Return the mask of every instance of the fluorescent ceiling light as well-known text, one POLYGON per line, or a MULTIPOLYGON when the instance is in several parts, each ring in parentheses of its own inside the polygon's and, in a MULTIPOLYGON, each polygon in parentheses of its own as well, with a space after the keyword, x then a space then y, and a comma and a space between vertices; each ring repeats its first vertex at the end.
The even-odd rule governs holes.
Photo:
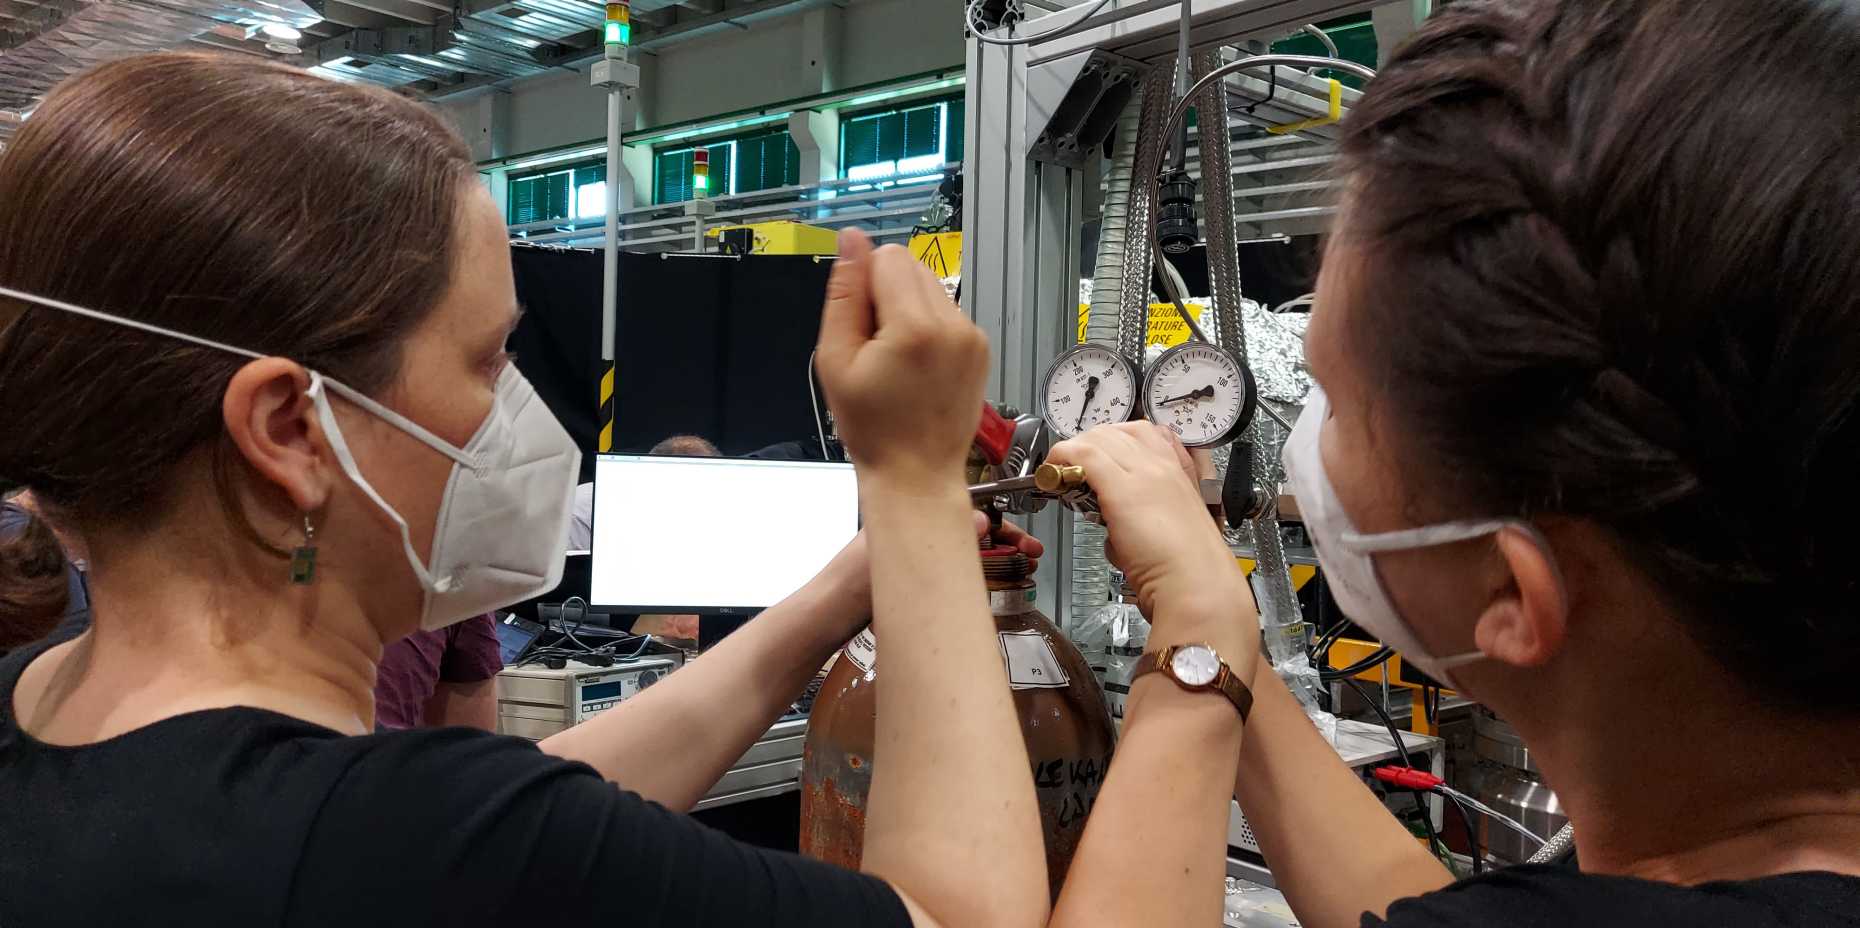
POLYGON ((914 94, 920 94, 964 85, 965 78, 961 76, 941 80, 913 86, 882 91, 854 98, 837 105, 841 107, 857 107, 914 94))
POLYGON ((784 111, 779 113, 769 114, 702 126, 661 136, 638 139, 642 142, 649 141, 660 143, 672 142, 705 135, 717 134, 787 119, 792 113, 784 111))
POLYGON ((542 166, 589 157, 607 152, 604 145, 591 148, 542 156, 512 164, 504 165, 503 170, 513 171, 542 166))
POLYGON ((267 37, 289 43, 293 43, 301 39, 303 34, 300 30, 286 24, 274 22, 268 22, 260 25, 260 31, 267 37))
POLYGON ((398 57, 431 67, 450 71, 458 69, 453 63, 415 54, 402 53, 398 57))

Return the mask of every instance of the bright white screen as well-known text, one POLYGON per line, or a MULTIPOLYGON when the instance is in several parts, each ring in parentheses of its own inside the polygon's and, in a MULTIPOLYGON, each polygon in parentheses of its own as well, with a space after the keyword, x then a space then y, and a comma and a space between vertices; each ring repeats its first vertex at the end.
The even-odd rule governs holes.
POLYGON ((853 538, 858 528, 857 482, 852 465, 812 462, 603 455, 596 459, 591 597, 595 606, 677 610, 769 607, 799 588, 853 538))

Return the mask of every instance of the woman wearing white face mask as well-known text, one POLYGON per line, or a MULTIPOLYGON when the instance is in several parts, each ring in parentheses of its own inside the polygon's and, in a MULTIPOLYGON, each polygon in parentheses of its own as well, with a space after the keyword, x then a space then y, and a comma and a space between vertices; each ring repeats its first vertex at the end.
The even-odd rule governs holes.
MULTIPOLYGON (((1388 62, 1346 119, 1339 154, 1347 191, 1328 247, 1305 350, 1320 385, 1284 449, 1287 476, 1343 612, 1416 664, 1492 707, 1521 733, 1572 820, 1582 871, 1518 867, 1456 884, 1324 744, 1275 675, 1261 667, 1233 791, 1302 926, 1357 926, 1860 925, 1860 711, 1852 676, 1860 654, 1860 605, 1849 541, 1860 514, 1860 384, 1860 208, 1852 155, 1860 140, 1860 10, 1854 3, 1625 0, 1462 0, 1442 9, 1388 62), (1714 63, 1736 78, 1714 81, 1698 70, 1714 63)), ((1148 597, 1195 588, 1179 565, 1206 563, 1205 522, 1167 440, 1145 423, 1093 431, 1053 453, 1084 466, 1100 496, 1113 548, 1148 597)), ((1183 793, 1174 778, 1154 789, 1157 827, 1225 817, 1225 799, 1183 793)))
POLYGON ((417 103, 273 64, 199 55, 156 55, 104 65, 54 90, 0 160, 0 475, 24 486, 90 543, 93 627, 69 643, 28 645, 0 662, 0 924, 185 923, 253 925, 507 924, 537 913, 584 924, 1030 926, 1045 921, 1046 884, 1033 791, 973 553, 976 530, 959 477, 981 397, 986 345, 915 263, 849 238, 822 331, 821 376, 859 453, 867 532, 810 584, 691 666, 616 710, 537 745, 460 728, 372 735, 374 670, 384 642, 528 597, 556 583, 577 450, 503 353, 516 314, 505 229, 459 138, 417 103), (887 643, 885 768, 874 785, 863 874, 737 844, 676 814, 695 803, 871 612, 887 643), (885 558, 868 571, 866 545, 885 558))

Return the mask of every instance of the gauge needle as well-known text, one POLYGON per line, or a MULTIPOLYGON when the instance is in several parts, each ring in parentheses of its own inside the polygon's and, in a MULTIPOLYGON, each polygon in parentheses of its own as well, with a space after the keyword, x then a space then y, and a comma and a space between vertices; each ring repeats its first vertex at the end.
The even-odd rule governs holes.
POLYGON ((1100 384, 1100 380, 1095 376, 1089 378, 1076 429, 1082 432, 1084 419, 1091 403, 1100 384))
POLYGON ((1212 385, 1208 385, 1186 394, 1161 401, 1157 405, 1167 405, 1193 399, 1210 398, 1214 396, 1214 389, 1212 385))

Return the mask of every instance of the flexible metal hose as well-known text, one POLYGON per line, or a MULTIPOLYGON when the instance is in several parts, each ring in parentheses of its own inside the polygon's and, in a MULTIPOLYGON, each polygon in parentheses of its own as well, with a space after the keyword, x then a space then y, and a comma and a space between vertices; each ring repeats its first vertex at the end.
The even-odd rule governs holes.
MULTIPOLYGON (((1194 66, 1198 91, 1194 104, 1203 117, 1200 126, 1200 189, 1209 273, 1219 342, 1246 368, 1250 365, 1242 312, 1242 283, 1238 266, 1237 234, 1233 221, 1233 192, 1224 85, 1205 77, 1223 67, 1217 50, 1196 55, 1194 66)), ((1319 678, 1308 657, 1308 632, 1290 575, 1275 510, 1268 508, 1264 515, 1251 521, 1242 532, 1242 541, 1251 541, 1256 567, 1250 579, 1260 612, 1268 660, 1310 715, 1324 717, 1316 697, 1319 678)), ((1251 453, 1256 493, 1268 499, 1277 497, 1283 432, 1267 417, 1256 416, 1247 433, 1249 440, 1231 453, 1251 453)))
POLYGON ((1574 846, 1573 824, 1565 823, 1545 844, 1525 862, 1532 864, 1553 863, 1568 853, 1574 846))

